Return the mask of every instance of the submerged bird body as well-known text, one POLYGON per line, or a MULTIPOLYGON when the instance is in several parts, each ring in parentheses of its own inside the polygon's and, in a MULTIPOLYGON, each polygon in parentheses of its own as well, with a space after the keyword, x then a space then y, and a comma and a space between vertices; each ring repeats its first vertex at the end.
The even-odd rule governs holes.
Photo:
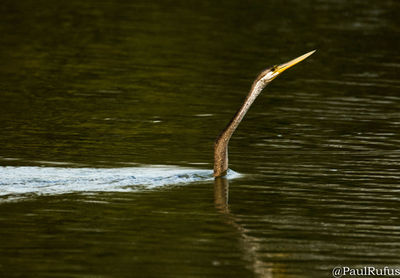
POLYGON ((303 55, 284 64, 267 69, 260 73, 253 83, 251 89, 242 105, 228 124, 215 141, 214 150, 214 177, 225 176, 228 169, 228 146, 230 138, 257 97, 266 86, 268 84, 281 73, 292 66, 305 59, 316 51, 314 50, 303 55))

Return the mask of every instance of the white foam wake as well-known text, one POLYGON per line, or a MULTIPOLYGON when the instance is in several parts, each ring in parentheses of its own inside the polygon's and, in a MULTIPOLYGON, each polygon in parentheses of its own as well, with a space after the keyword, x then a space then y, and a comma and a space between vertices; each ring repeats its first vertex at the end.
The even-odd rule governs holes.
MULTIPOLYGON (((132 191, 153 188, 168 185, 185 184, 194 182, 209 181, 213 179, 212 170, 207 170, 187 168, 171 166, 143 167, 105 168, 72 168, 50 167, 19 167, 7 166, 5 167, 0 167, 0 197, 24 194, 44 195, 53 194, 61 194, 75 192, 115 192, 132 191)), ((239 175, 232 171, 230 174, 233 177, 239 175)))

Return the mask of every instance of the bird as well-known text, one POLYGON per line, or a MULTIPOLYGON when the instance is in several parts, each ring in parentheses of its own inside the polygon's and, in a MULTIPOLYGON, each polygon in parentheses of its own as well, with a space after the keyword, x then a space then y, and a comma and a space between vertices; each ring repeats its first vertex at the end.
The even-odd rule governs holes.
POLYGON ((307 58, 317 50, 314 50, 307 53, 289 61, 289 62, 274 66, 266 69, 260 73, 254 81, 249 92, 242 105, 225 128, 224 129, 217 138, 214 144, 214 165, 213 176, 216 178, 226 176, 228 169, 228 146, 230 139, 252 104, 264 88, 273 80, 284 71, 307 58))

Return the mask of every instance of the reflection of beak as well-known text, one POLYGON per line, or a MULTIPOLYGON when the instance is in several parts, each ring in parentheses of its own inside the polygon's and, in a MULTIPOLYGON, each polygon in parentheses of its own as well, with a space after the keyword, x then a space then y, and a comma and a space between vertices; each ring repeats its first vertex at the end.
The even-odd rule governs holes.
POLYGON ((278 74, 277 75, 281 73, 287 69, 302 61, 314 53, 317 50, 313 50, 288 62, 277 66, 276 67, 274 70, 274 73, 278 74))

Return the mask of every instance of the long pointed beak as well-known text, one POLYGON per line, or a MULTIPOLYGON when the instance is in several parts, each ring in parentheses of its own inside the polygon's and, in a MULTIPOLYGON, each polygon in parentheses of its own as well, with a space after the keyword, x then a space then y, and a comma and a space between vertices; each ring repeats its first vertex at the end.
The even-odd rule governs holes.
POLYGON ((315 52, 317 50, 313 50, 288 62, 277 66, 276 67, 274 70, 275 73, 279 74, 286 70, 287 69, 304 60, 315 52))

